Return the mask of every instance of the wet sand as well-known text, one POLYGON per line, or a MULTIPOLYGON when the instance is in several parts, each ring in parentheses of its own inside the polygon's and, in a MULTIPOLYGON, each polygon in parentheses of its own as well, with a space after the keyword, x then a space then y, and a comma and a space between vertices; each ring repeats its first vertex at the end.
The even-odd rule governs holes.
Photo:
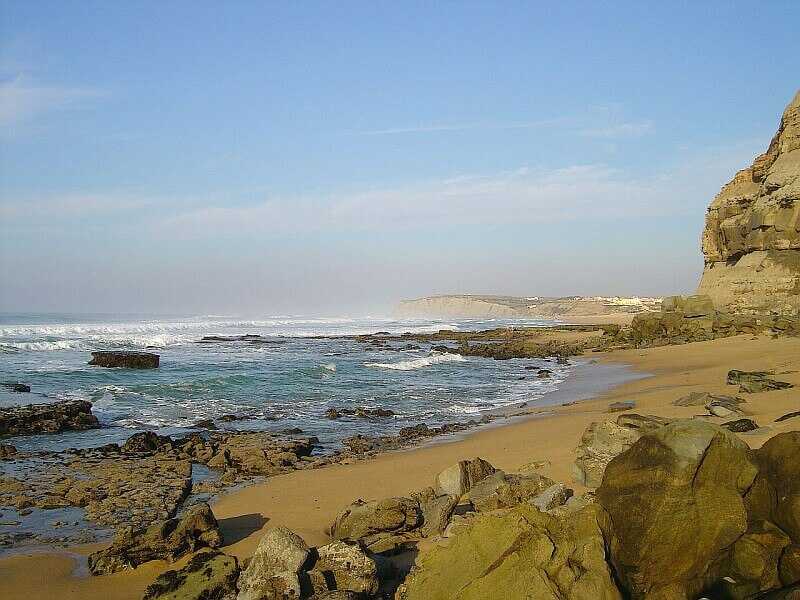
MULTIPOLYGON (((739 435, 753 447, 759 447, 767 439, 780 432, 800 429, 800 416, 775 424, 774 419, 788 412, 800 410, 800 338, 771 339, 767 336, 739 336, 732 338, 677 346, 587 355, 587 359, 627 365, 648 376, 622 384, 592 399, 554 409, 542 409, 542 414, 511 421, 507 425, 484 428, 458 439, 405 451, 388 453, 363 461, 311 471, 296 471, 226 495, 212 506, 229 543, 224 550, 241 558, 251 555, 265 529, 280 524, 297 531, 311 545, 327 541, 325 530, 340 509, 359 497, 366 499, 400 495, 431 485, 436 473, 461 459, 479 456, 510 472, 532 461, 547 460, 550 464, 540 471, 558 481, 571 482, 574 450, 584 429, 593 421, 615 419, 619 413, 607 414, 608 403, 621 400, 636 400, 636 413, 685 418, 704 412, 701 407, 674 407, 670 402, 694 390, 736 395, 737 389, 724 383, 729 369, 776 371, 776 379, 794 383, 797 388, 747 395, 744 408, 759 425, 770 427, 768 431, 739 435)), ((4 598, 29 600, 48 599, 138 599, 158 572, 181 565, 152 562, 131 572, 99 577, 74 576, 73 570, 79 562, 63 554, 37 554, 0 559, 0 580, 4 598)), ((74 551, 85 554, 93 548, 79 548, 74 551)), ((710 418, 711 422, 722 423, 726 419, 710 418)), ((580 396, 576 388, 574 400, 580 396)))

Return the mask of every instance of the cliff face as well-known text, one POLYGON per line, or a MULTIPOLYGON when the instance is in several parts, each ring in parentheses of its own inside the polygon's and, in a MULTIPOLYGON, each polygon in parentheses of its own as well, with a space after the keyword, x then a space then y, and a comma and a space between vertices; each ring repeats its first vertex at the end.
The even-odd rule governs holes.
POLYGON ((724 186, 709 207, 702 242, 705 266, 698 293, 711 295, 717 307, 744 313, 773 312, 783 314, 800 314, 800 91, 783 112, 779 128, 765 153, 757 157, 751 166, 738 172, 730 183, 724 186))

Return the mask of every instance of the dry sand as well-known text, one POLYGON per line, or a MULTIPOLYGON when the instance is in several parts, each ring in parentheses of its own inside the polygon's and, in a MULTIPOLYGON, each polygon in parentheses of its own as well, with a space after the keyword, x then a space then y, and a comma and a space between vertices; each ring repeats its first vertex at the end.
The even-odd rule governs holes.
MULTIPOLYGON (((616 418, 606 412, 609 402, 634 399, 638 405, 633 412, 671 417, 690 417, 701 412, 697 407, 674 407, 670 402, 692 391, 735 394, 737 389, 724 383, 728 369, 775 370, 778 379, 794 383, 797 388, 749 395, 745 407, 759 425, 770 427, 766 433, 740 435, 753 447, 758 447, 768 438, 783 431, 800 429, 800 416, 775 424, 775 417, 800 409, 800 339, 740 336, 721 340, 643 350, 627 350, 589 356, 598 360, 625 363, 652 376, 624 384, 597 398, 559 409, 553 414, 512 421, 507 425, 479 430, 462 439, 401 452, 388 453, 372 459, 311 471, 300 471, 268 479, 263 483, 225 495, 212 507, 230 543, 224 550, 241 558, 251 555, 265 528, 283 524, 301 534, 310 545, 327 541, 325 530, 340 509, 357 498, 371 499, 404 494, 431 484, 437 472, 461 459, 481 456, 500 468, 511 471, 537 459, 551 462, 542 472, 556 480, 570 482, 575 448, 585 427, 592 421, 616 418)), ((161 571, 177 565, 155 562, 126 573, 97 577, 76 576, 73 571, 77 562, 68 555, 37 554, 0 559, 0 595, 10 600, 69 599, 140 599, 144 588, 161 571)), ((79 548, 74 551, 86 554, 94 548, 79 548)), ((724 419, 710 418, 719 424, 724 419)))

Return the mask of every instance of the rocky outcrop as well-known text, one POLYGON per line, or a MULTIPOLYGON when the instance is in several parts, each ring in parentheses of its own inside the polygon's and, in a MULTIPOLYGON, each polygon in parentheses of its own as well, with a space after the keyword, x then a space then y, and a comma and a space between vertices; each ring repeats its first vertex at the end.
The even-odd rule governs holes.
POLYGON ((145 529, 126 528, 118 531, 110 547, 91 554, 88 560, 89 571, 94 575, 106 574, 136 567, 144 562, 159 559, 172 561, 182 556, 201 548, 216 548, 222 544, 222 537, 216 520, 209 506, 205 502, 190 508, 182 518, 176 518, 156 523, 145 529))
POLYGON ((529 504, 521 504, 512 510, 500 513, 489 513, 473 520, 445 545, 441 545, 422 555, 406 581, 397 592, 397 600, 439 600, 504 598, 513 599, 531 598, 557 600, 618 600, 622 598, 613 581, 606 559, 604 540, 598 524, 598 510, 596 505, 591 505, 564 518, 559 518, 541 512, 529 504))
POLYGON ((738 172, 730 182, 724 186, 709 207, 702 242, 705 266, 698 293, 709 295, 717 306, 734 312, 800 314, 800 91, 784 110, 778 130, 765 153, 757 157, 751 166, 738 172))
POLYGON ((83 430, 100 427, 98 420, 91 412, 92 404, 86 401, 78 400, 70 400, 44 404, 33 404, 0 408, 0 435, 24 435, 46 433, 56 433, 69 430, 83 430))
POLYGON ((214 551, 206 550, 200 552, 191 558, 186 566, 178 570, 170 570, 163 573, 145 589, 143 600, 236 600, 236 586, 239 570, 237 558, 214 551))
POLYGON ((781 597, 776 590, 798 584, 800 574, 800 431, 777 435, 754 452, 725 428, 695 420, 680 420, 645 435, 608 465, 601 487, 597 491, 597 501, 604 510, 601 522, 616 576, 628 598, 655 600, 686 600, 700 597, 734 599, 781 597))
POLYGON ((92 358, 88 364, 94 366, 107 367, 111 368, 116 367, 122 368, 145 369, 155 368, 159 367, 160 356, 156 354, 147 352, 123 351, 98 351, 92 353, 92 358))
POLYGON ((575 481, 588 487, 597 487, 601 483, 606 467, 612 459, 621 454, 632 446, 644 433, 652 431, 668 423, 668 420, 660 417, 648 415, 627 414, 620 415, 616 421, 592 422, 585 431, 576 450, 577 456, 574 464, 573 475, 575 481))
POLYGON ((629 328, 624 329, 613 336, 605 336, 600 341, 600 347, 607 349, 623 347, 650 347, 704 341, 744 334, 768 334, 782 336, 800 336, 800 317, 794 316, 761 314, 755 315, 734 314, 715 308, 709 295, 684 296, 665 297, 661 311, 638 314, 634 317, 629 328))

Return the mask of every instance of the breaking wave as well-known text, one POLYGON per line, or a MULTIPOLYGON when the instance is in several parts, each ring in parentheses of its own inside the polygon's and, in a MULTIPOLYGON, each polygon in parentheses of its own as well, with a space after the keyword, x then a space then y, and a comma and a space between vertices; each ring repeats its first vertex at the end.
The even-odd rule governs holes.
POLYGON ((466 360, 462 355, 447 353, 436 353, 429 356, 393 363, 364 363, 367 367, 406 371, 420 369, 437 364, 451 362, 466 362, 466 360))

